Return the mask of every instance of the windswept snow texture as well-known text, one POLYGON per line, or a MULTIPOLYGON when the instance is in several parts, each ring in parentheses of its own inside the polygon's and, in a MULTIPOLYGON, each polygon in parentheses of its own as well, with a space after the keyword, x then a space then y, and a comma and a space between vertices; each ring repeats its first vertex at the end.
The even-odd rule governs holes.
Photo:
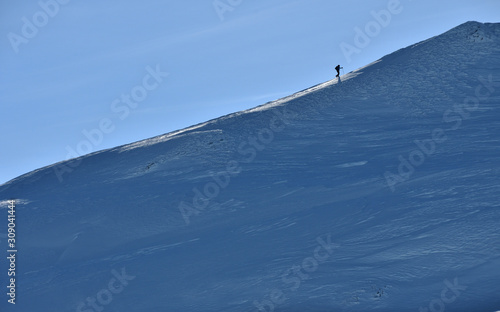
MULTIPOLYGON (((282 99, 169 134, 49 166, 14 179, 0 187, 1 243, 6 249, 7 200, 16 198, 17 220, 17 294, 15 307, 7 303, 6 293, 0 301, 1 311, 146 311, 150 312, 253 311, 500 311, 500 25, 468 22, 446 33, 398 51, 356 71, 282 99)), ((2 288, 6 291, 8 262, 3 256, 0 265, 2 288)))

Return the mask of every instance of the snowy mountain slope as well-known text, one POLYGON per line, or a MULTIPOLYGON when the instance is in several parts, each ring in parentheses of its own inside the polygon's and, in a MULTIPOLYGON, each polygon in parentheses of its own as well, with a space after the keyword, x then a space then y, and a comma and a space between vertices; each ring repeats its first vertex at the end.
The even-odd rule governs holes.
MULTIPOLYGON (((3 311, 277 311, 495 311, 500 309, 500 105, 500 25, 469 22, 441 35, 393 53, 365 67, 341 77, 256 108, 222 117, 179 131, 39 169, 0 186, 1 211, 7 220, 7 199, 16 200, 17 258, 17 299, 15 307, 7 303, 7 295, 0 302, 3 311)), ((0 260, 1 272, 7 272, 8 264, 5 258, 0 260)), ((6 221, 0 223, 0 234, 6 234, 6 221)))

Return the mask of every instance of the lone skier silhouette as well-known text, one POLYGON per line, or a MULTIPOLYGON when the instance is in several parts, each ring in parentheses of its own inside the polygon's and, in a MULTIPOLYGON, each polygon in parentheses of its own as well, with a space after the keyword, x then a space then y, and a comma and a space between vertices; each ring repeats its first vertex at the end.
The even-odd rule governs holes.
POLYGON ((337 65, 335 68, 337 72, 336 78, 337 77, 339 77, 340 73, 340 69, 343 68, 339 66, 341 65, 337 65))

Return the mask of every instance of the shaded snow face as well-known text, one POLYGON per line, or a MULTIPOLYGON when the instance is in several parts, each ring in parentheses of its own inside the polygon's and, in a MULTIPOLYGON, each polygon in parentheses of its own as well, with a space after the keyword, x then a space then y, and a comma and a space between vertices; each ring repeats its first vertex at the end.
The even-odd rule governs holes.
MULTIPOLYGON (((439 36, 395 52, 363 68, 270 103, 147 140, 88 155, 31 172, 0 186, 0 212, 6 216, 9 198, 16 201, 17 266, 16 276, 17 308, 22 311, 348 311, 494 311, 499 309, 500 256, 499 242, 500 120, 500 25, 469 22, 439 36), (55 173, 60 166, 71 167, 62 180, 55 173)), ((1 227, 0 238, 3 245, 9 234, 1 227)), ((0 267, 8 268, 8 259, 2 259, 0 267)))

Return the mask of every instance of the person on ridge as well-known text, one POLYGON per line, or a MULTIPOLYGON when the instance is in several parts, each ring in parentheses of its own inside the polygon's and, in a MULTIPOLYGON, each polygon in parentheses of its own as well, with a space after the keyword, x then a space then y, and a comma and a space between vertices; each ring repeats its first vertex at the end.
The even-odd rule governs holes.
POLYGON ((337 65, 335 68, 337 72, 336 78, 337 77, 339 77, 340 73, 340 69, 343 68, 339 66, 341 65, 337 65))

